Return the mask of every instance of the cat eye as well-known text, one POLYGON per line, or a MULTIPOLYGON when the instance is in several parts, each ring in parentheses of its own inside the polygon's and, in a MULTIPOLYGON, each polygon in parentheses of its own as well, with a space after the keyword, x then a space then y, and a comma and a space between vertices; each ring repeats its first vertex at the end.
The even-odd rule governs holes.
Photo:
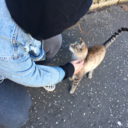
POLYGON ((76 44, 70 44, 71 47, 75 48, 76 44))

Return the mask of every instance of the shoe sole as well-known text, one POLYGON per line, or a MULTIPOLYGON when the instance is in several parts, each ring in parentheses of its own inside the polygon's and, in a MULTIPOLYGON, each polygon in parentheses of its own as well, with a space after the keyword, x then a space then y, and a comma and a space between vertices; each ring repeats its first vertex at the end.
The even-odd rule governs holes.
POLYGON ((46 91, 51 92, 55 90, 55 88, 51 90, 47 90, 47 89, 43 87, 46 91))

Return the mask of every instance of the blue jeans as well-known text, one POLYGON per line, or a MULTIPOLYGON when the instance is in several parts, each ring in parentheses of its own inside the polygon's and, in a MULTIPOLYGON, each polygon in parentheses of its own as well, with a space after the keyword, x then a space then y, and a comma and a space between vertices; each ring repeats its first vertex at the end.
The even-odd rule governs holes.
MULTIPOLYGON (((28 115, 29 109, 31 105, 31 99, 28 94, 24 86, 16 84, 15 83, 8 80, 5 80, 4 82, 0 84, 0 124, 7 127, 8 128, 19 128, 25 124, 28 118, 28 115)), ((44 50, 46 53, 46 61, 41 62, 37 62, 40 64, 44 64, 43 65, 48 63, 56 54, 60 48, 62 42, 62 38, 61 35, 59 35, 54 37, 53 37, 44 41, 44 50)))
MULTIPOLYGON (((43 87, 49 85, 57 86, 55 85, 64 79, 65 73, 63 69, 57 66, 51 66, 39 65, 35 64, 35 62, 47 59, 47 64, 49 61, 49 57, 52 57, 51 51, 54 55, 54 46, 55 44, 56 48, 60 47, 60 45, 56 45, 55 41, 51 42, 51 44, 49 44, 47 48, 51 48, 50 49, 51 52, 47 52, 45 55, 44 49, 45 51, 45 46, 41 45, 40 41, 34 39, 30 34, 26 34, 12 19, 6 6, 5 0, 0 0, 0 78, 5 79, 3 78, 8 79, 13 81, 19 84, 30 87, 43 87), (45 56, 47 54, 48 57, 45 56)), ((58 36, 61 41, 61 35, 58 35, 58 36)), ((57 38, 56 37, 52 37, 53 40, 57 38)), ((45 42, 49 42, 46 39, 45 42)), ((42 44, 44 44, 44 40, 42 41, 43 43, 42 44)))

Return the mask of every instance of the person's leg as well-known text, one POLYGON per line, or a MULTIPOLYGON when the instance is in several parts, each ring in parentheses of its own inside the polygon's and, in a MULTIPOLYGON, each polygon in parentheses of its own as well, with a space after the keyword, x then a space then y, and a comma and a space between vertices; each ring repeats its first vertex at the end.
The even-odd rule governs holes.
POLYGON ((29 109, 31 105, 31 100, 24 86, 16 84, 10 81, 7 80, 0 84, 0 124, 8 128, 19 128, 25 124, 28 118, 28 115, 29 109))
POLYGON ((46 54, 46 60, 44 61, 40 61, 35 63, 38 64, 45 65, 49 63, 57 53, 59 50, 61 46, 62 42, 62 38, 61 34, 58 35, 53 37, 46 40, 44 40, 44 50, 46 54))

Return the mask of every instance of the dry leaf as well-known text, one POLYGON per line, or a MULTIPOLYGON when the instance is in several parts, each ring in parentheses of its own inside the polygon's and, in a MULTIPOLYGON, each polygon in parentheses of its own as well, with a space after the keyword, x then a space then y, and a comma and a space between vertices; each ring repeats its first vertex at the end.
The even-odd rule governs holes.
POLYGON ((120 7, 126 11, 128 11, 128 5, 124 4, 120 5, 120 7))

